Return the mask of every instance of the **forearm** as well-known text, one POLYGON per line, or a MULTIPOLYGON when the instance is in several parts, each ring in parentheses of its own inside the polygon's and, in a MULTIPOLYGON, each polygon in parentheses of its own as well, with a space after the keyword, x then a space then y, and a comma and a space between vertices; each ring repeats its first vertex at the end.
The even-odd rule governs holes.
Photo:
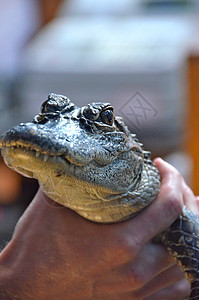
MULTIPOLYGON (((47 267, 43 267, 42 261, 45 254, 41 252, 42 245, 45 251, 45 240, 48 239, 48 234, 46 228, 47 227, 46 214, 48 215, 48 208, 50 211, 52 207, 40 198, 40 200, 37 195, 16 226, 12 239, 0 254, 0 299, 15 299, 26 300, 36 299, 38 295, 40 287, 38 278, 49 271, 47 267), (41 266, 43 271, 41 275, 40 274, 41 266), (41 233, 43 227, 44 232, 41 233), (42 220, 43 217, 43 224, 42 220)), ((51 219, 48 223, 52 224, 51 219)), ((38 299, 43 299, 42 297, 38 299)))
POLYGON ((11 294, 6 288, 4 285, 4 276, 0 276, 0 298, 3 299, 9 299, 7 300, 16 299, 14 298, 13 298, 11 294))
POLYGON ((4 266, 4 261, 1 260, 0 271, 0 299, 12 300, 17 299, 22 299, 24 298, 20 297, 20 293, 18 288, 16 284, 16 282, 13 278, 12 270, 10 268, 8 271, 7 267, 4 266))
MULTIPOLYGON (((3 272, 0 276, 0 299, 5 300, 34 300, 38 297, 37 293, 38 292, 31 289, 28 290, 28 289, 25 282, 24 281, 19 278, 21 277, 16 278, 14 275, 14 279, 11 275, 7 274, 6 276, 3 272)), ((40 298, 40 296, 38 299, 46 299, 44 298, 40 298)))
MULTIPOLYGON (((67 243, 75 229, 70 232, 67 240, 67 229, 70 227, 70 219, 76 218, 81 220, 87 222, 68 209, 56 204, 48 198, 40 191, 36 196, 18 223, 16 227, 11 241, 0 254, 0 299, 6 299, 33 300, 37 299, 44 300, 49 297, 52 299, 65 299, 68 291, 71 289, 77 290, 85 287, 87 283, 78 283, 73 273, 78 274, 79 265, 76 266, 76 270, 70 262, 73 254, 79 255, 78 249, 67 249, 67 243), (69 222, 69 226, 67 226, 67 219, 69 222), (66 228, 64 225, 66 222, 66 228)), ((71 298, 70 293, 67 299, 79 299, 77 298, 71 298)))

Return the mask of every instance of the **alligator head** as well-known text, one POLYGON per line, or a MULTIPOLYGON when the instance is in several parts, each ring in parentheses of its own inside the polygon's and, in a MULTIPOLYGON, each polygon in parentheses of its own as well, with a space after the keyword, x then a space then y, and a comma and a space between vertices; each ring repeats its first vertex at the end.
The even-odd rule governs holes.
POLYGON ((159 188, 159 176, 157 171, 150 159, 150 153, 143 150, 135 135, 131 134, 120 117, 115 117, 112 106, 108 103, 92 103, 80 108, 74 105, 66 96, 51 94, 41 107, 41 113, 35 116, 32 122, 21 124, 7 131, 2 137, 0 141, 1 152, 5 162, 9 167, 26 176, 38 179, 44 192, 54 200, 74 210, 85 217, 100 222, 106 222, 121 221, 147 205, 155 198, 159 188))

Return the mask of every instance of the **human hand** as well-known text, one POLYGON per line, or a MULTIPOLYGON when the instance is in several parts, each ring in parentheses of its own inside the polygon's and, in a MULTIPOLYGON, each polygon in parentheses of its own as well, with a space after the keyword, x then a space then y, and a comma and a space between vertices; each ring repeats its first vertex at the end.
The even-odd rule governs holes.
POLYGON ((167 190, 170 189, 176 188, 175 191, 175 197, 183 198, 181 200, 181 203, 182 202, 194 213, 199 216, 199 197, 195 197, 195 196, 190 188, 186 183, 184 179, 178 171, 172 166, 160 158, 158 158, 154 160, 154 162, 160 173, 162 180, 161 193, 164 194, 170 191, 167 190), (177 187, 177 184, 176 187, 172 186, 172 181, 174 176, 179 178, 178 179, 179 182, 177 187), (163 184, 165 180, 169 182, 169 186, 163 184))
MULTIPOLYGON (((59 205, 57 205, 40 191, 38 193, 32 203, 18 223, 11 241, 2 253, 0 257, 1 266, 0 271, 0 299, 18 299, 22 300, 37 299, 71 299, 85 300, 94 299, 126 299, 147 300, 166 299, 182 299, 188 296, 190 292, 189 285, 178 267, 162 245, 154 244, 151 240, 173 222, 181 212, 184 203, 189 203, 190 193, 185 191, 183 179, 176 170, 158 158, 155 162, 160 172, 162 179, 161 191, 154 202, 133 219, 116 224, 105 225, 93 223, 82 218, 72 211, 59 205)), ((193 208, 197 210, 197 204, 193 208)))

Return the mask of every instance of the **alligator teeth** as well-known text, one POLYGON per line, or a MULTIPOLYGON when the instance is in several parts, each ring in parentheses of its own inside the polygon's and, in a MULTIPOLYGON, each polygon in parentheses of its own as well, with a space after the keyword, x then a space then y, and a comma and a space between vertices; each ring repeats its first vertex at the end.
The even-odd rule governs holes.
POLYGON ((44 162, 46 162, 47 161, 49 156, 48 155, 44 155, 44 162))
POLYGON ((37 150, 35 155, 37 158, 40 154, 39 150, 38 152, 37 150))

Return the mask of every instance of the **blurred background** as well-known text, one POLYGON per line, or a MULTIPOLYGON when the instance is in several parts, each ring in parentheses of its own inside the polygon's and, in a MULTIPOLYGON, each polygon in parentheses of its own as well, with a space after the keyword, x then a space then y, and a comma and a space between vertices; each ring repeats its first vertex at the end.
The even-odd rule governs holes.
MULTIPOLYGON (((38 113, 42 102, 47 99, 48 94, 52 92, 67 95, 76 105, 81 106, 94 101, 108 101, 114 106, 116 115, 122 116, 132 132, 136 133, 147 149, 152 151, 153 157, 161 156, 176 167, 181 172, 196 194, 199 194, 199 152, 197 148, 199 144, 199 100, 199 2, 195 0, 94 0, 10 0, 6 1, 0 0, 1 7, 0 32, 0 133, 21 122, 31 121, 34 115, 38 113)), ((7 168, 0 157, 0 248, 2 249, 11 237, 16 222, 32 199, 38 187, 37 181, 24 178, 7 168)))

